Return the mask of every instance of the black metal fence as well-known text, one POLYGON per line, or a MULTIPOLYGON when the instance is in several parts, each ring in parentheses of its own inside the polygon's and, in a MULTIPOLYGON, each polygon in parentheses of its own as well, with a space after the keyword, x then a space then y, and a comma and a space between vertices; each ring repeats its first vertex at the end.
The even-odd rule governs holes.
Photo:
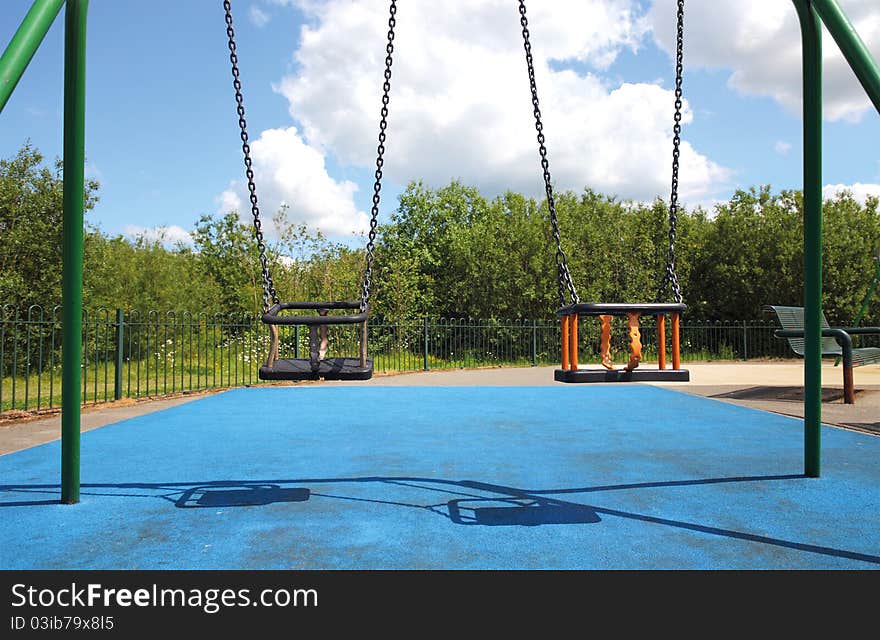
MULTIPOLYGON (((100 309, 83 315, 82 403, 98 403, 127 398, 152 397, 190 391, 261 383, 257 374, 270 345, 268 331, 256 317, 242 315, 100 309)), ((560 324, 555 320, 488 320, 423 318, 394 322, 372 319, 368 328, 369 349, 376 372, 391 372, 495 366, 532 366, 558 363, 560 324)), ((6 304, 0 318, 0 411, 35 411, 58 408, 62 383, 60 309, 45 310, 36 305, 24 310, 6 304)), ((682 323, 681 347, 683 360, 734 360, 793 357, 785 342, 772 336, 775 325, 761 321, 682 323)), ((330 349, 334 354, 353 356, 359 352, 359 326, 336 325, 330 328, 330 349)), ((307 330, 284 326, 281 337, 281 357, 304 357, 308 352, 307 330)), ((581 324, 580 349, 582 362, 598 362, 599 328, 586 321, 581 324)), ((644 360, 656 359, 656 328, 648 317, 643 325, 644 360)), ((628 350, 625 323, 615 324, 612 346, 618 360, 625 363, 628 350)))

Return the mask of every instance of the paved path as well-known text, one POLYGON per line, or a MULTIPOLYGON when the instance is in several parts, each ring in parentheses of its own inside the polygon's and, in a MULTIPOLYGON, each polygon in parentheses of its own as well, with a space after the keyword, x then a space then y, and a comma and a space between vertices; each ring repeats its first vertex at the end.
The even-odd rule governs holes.
MULTIPOLYGON (((81 415, 81 430, 85 432, 113 423, 180 405, 216 392, 212 391, 199 394, 185 395, 172 398, 152 400, 134 401, 129 400, 105 405, 89 406, 85 407, 81 415)), ((0 456, 9 453, 60 439, 61 423, 60 413, 47 417, 0 424, 0 456)))

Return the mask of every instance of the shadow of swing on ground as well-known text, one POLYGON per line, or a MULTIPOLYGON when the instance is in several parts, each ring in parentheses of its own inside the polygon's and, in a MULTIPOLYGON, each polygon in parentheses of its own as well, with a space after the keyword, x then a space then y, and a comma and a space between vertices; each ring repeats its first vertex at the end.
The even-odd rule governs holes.
MULTIPOLYGON (((282 503, 306 503, 314 497, 419 509, 441 516, 458 525, 507 526, 594 524, 602 521, 602 516, 643 522, 715 536, 880 565, 880 556, 719 527, 711 525, 560 500, 552 496, 667 487, 736 484, 748 482, 788 481, 805 479, 802 474, 789 474, 662 481, 550 489, 524 489, 476 481, 415 477, 374 476, 339 478, 314 478, 152 483, 83 483, 82 495, 122 498, 162 499, 181 509, 207 508, 259 507, 282 503), (443 493, 444 501, 432 504, 315 491, 314 487, 349 483, 401 487, 443 493), (449 499, 450 494, 460 496, 449 499)), ((0 485, 0 507, 59 506, 58 500, 47 497, 61 495, 58 484, 26 484, 22 485, 0 485), (41 499, 4 501, 2 494, 45 498, 41 499)))
MULTIPOLYGON (((536 497, 474 497, 454 499, 446 503, 447 517, 456 524, 494 526, 535 526, 555 524, 584 524, 600 522, 600 518, 593 508, 585 505, 536 497)), ((300 487, 283 487, 278 484, 255 484, 243 483, 237 486, 224 485, 220 486, 204 485, 188 488, 173 502, 177 508, 228 508, 266 506, 271 504, 305 502, 312 497, 311 489, 300 487)), ((438 511, 441 505, 430 505, 431 510, 438 511)), ((315 494, 321 497, 344 497, 315 494)), ((462 483, 473 486, 483 483, 462 483)), ((405 506, 422 507, 414 504, 405 506)))
POLYGON ((230 487, 196 486, 185 491, 175 502, 175 506, 179 508, 224 508, 262 506, 279 503, 307 502, 310 497, 310 489, 296 487, 288 488, 275 484, 243 484, 238 487, 230 487))
POLYGON ((456 499, 447 503, 449 519, 456 524, 494 526, 534 526, 556 524, 588 524, 600 522, 601 518, 591 506, 538 499, 515 499, 501 500, 488 498, 486 499, 456 499), (478 506, 473 503, 485 503, 491 506, 478 506))

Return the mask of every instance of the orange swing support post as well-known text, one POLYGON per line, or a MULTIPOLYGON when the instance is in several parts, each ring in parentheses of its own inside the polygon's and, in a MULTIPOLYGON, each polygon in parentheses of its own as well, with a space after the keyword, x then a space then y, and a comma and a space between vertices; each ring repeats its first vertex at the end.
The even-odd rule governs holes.
POLYGON ((680 313, 672 313, 672 365, 674 370, 681 370, 680 353, 680 313))
POLYGON ((578 368, 578 315, 576 314, 566 314, 561 316, 561 352, 562 370, 567 371, 571 370, 575 372, 578 368))

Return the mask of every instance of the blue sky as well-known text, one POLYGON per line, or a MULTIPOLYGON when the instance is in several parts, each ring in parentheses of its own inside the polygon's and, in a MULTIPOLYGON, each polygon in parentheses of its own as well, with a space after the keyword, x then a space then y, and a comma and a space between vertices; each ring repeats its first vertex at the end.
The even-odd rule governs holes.
MULTIPOLYGON (((242 168, 221 1, 92 0, 90 10, 87 141, 88 173, 101 182, 100 203, 87 219, 114 235, 159 227, 191 229, 198 217, 240 204, 242 168)), ((234 5, 248 118, 257 158, 258 188, 267 213, 287 202, 292 216, 343 240, 362 229, 369 209, 387 3, 380 1, 235 0, 234 5)), ((381 215, 387 217, 403 184, 415 178, 437 187, 456 177, 490 194, 509 188, 539 196, 540 180, 515 6, 503 0, 476 0, 463 7, 413 0, 401 3, 389 130, 387 182, 381 215)), ((671 121, 671 0, 558 0, 529 6, 551 165, 558 187, 579 190, 586 186, 640 201, 667 194, 671 121)), ((800 187, 801 122, 797 110, 799 77, 797 28, 789 0, 722 0, 689 8, 685 90, 691 113, 683 135, 691 148, 683 169, 688 203, 711 205, 741 187, 771 183, 776 189, 800 187)), ((880 192, 880 158, 876 155, 880 117, 868 109, 855 81, 831 51, 828 60, 825 184, 857 186, 858 193, 880 192)), ((63 18, 58 19, 0 118, 0 154, 8 158, 29 138, 49 159, 61 153, 63 18)), ((880 9, 868 0, 842 0, 876 56, 880 57, 880 9)), ((0 40, 8 42, 31 0, 5 0, 0 40)))

